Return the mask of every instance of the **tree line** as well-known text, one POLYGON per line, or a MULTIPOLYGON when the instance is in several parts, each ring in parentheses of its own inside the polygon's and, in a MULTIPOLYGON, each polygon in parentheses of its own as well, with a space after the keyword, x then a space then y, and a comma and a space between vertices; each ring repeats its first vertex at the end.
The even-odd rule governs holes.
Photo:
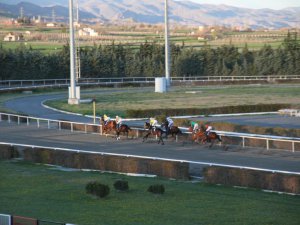
MULTIPOLYGON (((199 50, 192 48, 185 48, 184 43, 180 46, 171 45, 171 77, 194 76, 237 76, 242 75, 246 76, 257 75, 287 75, 300 74, 300 45, 296 34, 289 33, 280 47, 275 49, 268 45, 266 45, 257 51, 250 51, 247 44, 240 50, 233 45, 226 45, 216 48, 212 48, 208 45, 199 50)), ((103 45, 95 45, 91 47, 84 47, 80 49, 81 67, 81 76, 86 78, 91 77, 153 77, 164 76, 165 72, 164 57, 164 46, 156 43, 151 43, 145 42, 136 49, 119 44, 103 45)), ((0 80, 17 79, 52 79, 69 78, 69 68, 70 64, 69 53, 69 46, 65 45, 60 52, 45 54, 31 48, 21 45, 14 50, 5 48, 0 44, 0 80)))

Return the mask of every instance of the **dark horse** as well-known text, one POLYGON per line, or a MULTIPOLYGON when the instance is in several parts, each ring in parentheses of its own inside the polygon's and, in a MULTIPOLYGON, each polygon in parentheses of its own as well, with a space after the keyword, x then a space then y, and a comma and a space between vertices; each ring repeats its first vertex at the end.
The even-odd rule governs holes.
POLYGON ((170 128, 167 126, 169 125, 168 121, 165 121, 161 126, 161 127, 165 127, 166 131, 166 139, 168 135, 171 134, 172 136, 172 137, 176 138, 177 135, 182 134, 182 132, 177 126, 173 126, 170 128))
POLYGON ((161 141, 162 145, 164 145, 164 142, 162 137, 164 132, 162 129, 156 127, 154 131, 153 127, 149 124, 151 123, 145 122, 144 124, 144 128, 148 130, 148 132, 143 138, 143 142, 147 139, 149 135, 153 135, 158 137, 158 145, 161 141))
POLYGON ((218 134, 214 132, 210 132, 207 136, 205 132, 202 128, 192 134, 192 140, 196 142, 199 142, 199 139, 203 145, 204 144, 208 142, 211 142, 211 145, 208 147, 212 147, 214 143, 215 140, 219 140, 217 141, 222 142, 222 140, 218 134))
POLYGON ((113 120, 109 121, 108 122, 105 126, 104 123, 104 121, 102 117, 101 118, 101 122, 100 122, 103 126, 103 131, 105 134, 111 131, 115 131, 116 133, 117 140, 121 139, 120 138, 120 133, 126 134, 127 139, 128 138, 128 134, 130 130, 131 130, 129 126, 125 124, 121 124, 121 125, 118 129, 117 126, 116 121, 113 120))

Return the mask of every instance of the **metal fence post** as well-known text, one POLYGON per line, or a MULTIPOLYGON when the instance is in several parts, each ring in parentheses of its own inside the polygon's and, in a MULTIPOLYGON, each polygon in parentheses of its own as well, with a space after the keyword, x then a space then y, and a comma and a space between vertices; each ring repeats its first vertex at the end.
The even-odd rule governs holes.
POLYGON ((27 116, 27 126, 29 126, 29 118, 27 116))
POLYGON ((242 146, 244 149, 245 145, 245 137, 242 137, 242 146))
POLYGON ((50 120, 47 121, 48 125, 48 129, 50 129, 50 120))
POLYGON ((37 125, 38 129, 40 127, 40 123, 38 118, 37 120, 37 125))
POLYGON ((269 149, 269 139, 266 139, 267 149, 268 151, 269 149))
POLYGON ((20 123, 20 117, 18 115, 18 126, 20 123))
POLYGON ((295 152, 295 142, 293 140, 292 145, 292 152, 295 152))
POLYGON ((8 115, 8 123, 12 122, 11 121, 10 115, 8 115))
POLYGON ((71 123, 71 132, 73 132, 73 123, 71 123))

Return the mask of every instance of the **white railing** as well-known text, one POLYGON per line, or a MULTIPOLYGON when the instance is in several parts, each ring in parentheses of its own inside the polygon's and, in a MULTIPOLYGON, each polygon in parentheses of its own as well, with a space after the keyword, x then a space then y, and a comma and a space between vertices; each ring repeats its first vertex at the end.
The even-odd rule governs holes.
MULTIPOLYGON (((300 75, 270 75, 268 76, 200 76, 178 77, 171 77, 171 82, 191 82, 195 81, 204 82, 233 81, 265 81, 288 80, 300 80, 300 75)), ((70 82, 69 79, 41 79, 39 80, 0 80, 0 89, 28 87, 41 87, 64 86, 69 85, 70 82)), ((105 85, 111 84, 130 83, 134 84, 135 83, 155 83, 155 77, 125 77, 121 78, 115 77, 113 78, 80 78, 78 82, 79 85, 92 85, 107 84, 105 85)))
MULTIPOLYGON (((39 129, 43 124, 49 129, 53 128, 61 130, 62 129, 68 129, 72 132, 94 133, 98 133, 103 136, 102 129, 102 125, 96 124, 83 123, 68 121, 56 120, 26 116, 14 114, 4 113, 0 112, 0 122, 4 120, 9 122, 7 123, 16 122, 17 124, 26 123, 28 127, 30 124, 35 123, 39 129), (61 125, 67 125, 65 124, 69 125, 64 127, 61 125), (80 130, 77 126, 81 126, 80 130), (52 124, 56 124, 53 126, 52 124)), ((268 150, 275 148, 271 148, 271 142, 284 142, 289 144, 291 152, 300 151, 300 138, 289 137, 266 135, 253 134, 245 133, 241 133, 221 131, 214 131, 218 134, 223 137, 234 137, 242 139, 242 147, 251 147, 254 145, 247 145, 247 140, 251 139, 258 140, 263 140, 266 144, 263 146, 253 146, 256 147, 262 147, 268 150)), ((135 137, 137 138, 141 137, 140 131, 144 133, 145 129, 138 127, 131 127, 132 130, 135 130, 135 137)), ((182 128, 184 134, 191 134, 187 128, 182 128)), ((176 141, 179 139, 176 137, 176 141)), ((281 148, 276 148, 277 149, 281 148)))

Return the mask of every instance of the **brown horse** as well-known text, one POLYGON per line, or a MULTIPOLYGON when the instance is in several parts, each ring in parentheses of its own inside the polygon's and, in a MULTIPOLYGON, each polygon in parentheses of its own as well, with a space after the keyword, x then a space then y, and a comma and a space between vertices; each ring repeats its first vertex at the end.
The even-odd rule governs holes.
POLYGON ((117 140, 121 139, 120 138, 120 133, 124 133, 122 134, 125 135, 125 133, 128 140, 128 136, 129 132, 131 129, 128 125, 124 124, 120 124, 122 125, 118 128, 116 128, 117 140))
POLYGON ((182 134, 182 132, 177 126, 173 126, 170 128, 168 128, 168 121, 164 121, 166 122, 162 124, 161 127, 165 127, 166 131, 166 133, 165 137, 167 138, 167 137, 170 133, 172 136, 172 137, 176 138, 177 135, 182 134))
POLYGON ((116 133, 116 137, 118 141, 120 138, 120 133, 126 134, 127 139, 128 138, 128 134, 130 130, 131 130, 129 126, 125 124, 122 124, 118 129, 117 126, 116 121, 113 120, 109 121, 108 122, 105 126, 104 123, 104 121, 102 117, 100 121, 100 122, 103 126, 103 131, 105 134, 111 131, 115 131, 116 133))
POLYGON ((154 131, 154 128, 149 124, 151 123, 145 122, 144 124, 144 128, 148 130, 148 132, 143 138, 143 142, 147 139, 149 135, 153 135, 158 137, 158 145, 161 142, 162 145, 164 145, 164 142, 162 137, 164 132, 162 129, 156 127, 154 131))
POLYGON ((212 144, 208 147, 212 147, 214 143, 215 140, 219 140, 217 141, 222 142, 222 140, 218 134, 214 132, 210 132, 207 136, 204 130, 203 129, 199 129, 199 130, 193 133, 192 136, 192 140, 195 142, 199 142, 199 139, 203 145, 204 144, 208 142, 209 142, 212 144))

